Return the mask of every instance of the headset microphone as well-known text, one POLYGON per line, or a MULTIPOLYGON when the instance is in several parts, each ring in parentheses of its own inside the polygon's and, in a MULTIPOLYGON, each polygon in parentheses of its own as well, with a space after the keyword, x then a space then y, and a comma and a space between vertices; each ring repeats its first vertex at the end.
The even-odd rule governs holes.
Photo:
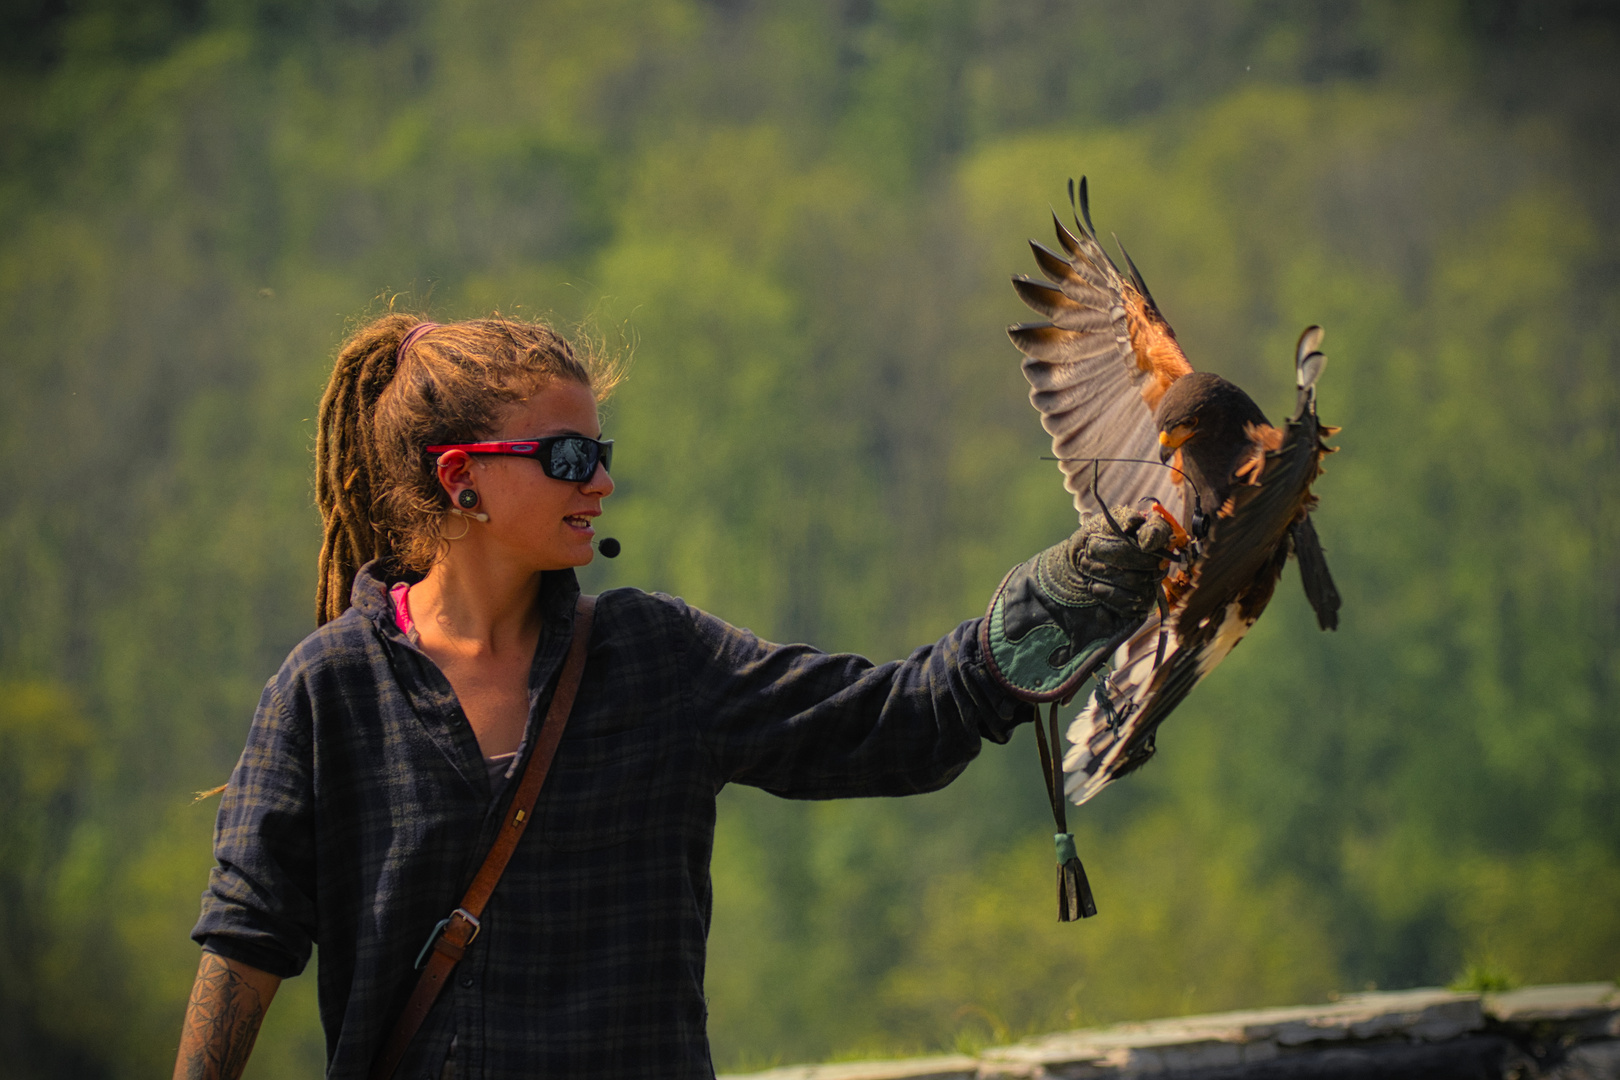
POLYGON ((606 537, 594 542, 598 551, 604 558, 611 559, 615 558, 620 554, 621 548, 620 542, 616 539, 611 537, 606 537))

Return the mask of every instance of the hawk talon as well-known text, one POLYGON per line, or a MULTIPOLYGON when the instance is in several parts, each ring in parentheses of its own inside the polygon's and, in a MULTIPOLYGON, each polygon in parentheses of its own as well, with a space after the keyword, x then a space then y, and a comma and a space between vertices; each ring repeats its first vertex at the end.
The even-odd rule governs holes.
POLYGON ((1124 718, 1114 707, 1110 699, 1112 691, 1111 672, 1104 674, 1095 687, 1093 697, 1111 734, 1117 735, 1123 723, 1124 718))

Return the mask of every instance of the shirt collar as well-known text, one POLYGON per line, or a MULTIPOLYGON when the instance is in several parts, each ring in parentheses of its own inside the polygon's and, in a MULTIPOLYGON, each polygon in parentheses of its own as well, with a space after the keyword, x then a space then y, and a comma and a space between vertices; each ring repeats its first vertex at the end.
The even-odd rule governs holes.
MULTIPOLYGON (((384 575, 381 560, 372 560, 361 567, 356 574, 351 592, 351 605, 387 635, 401 633, 395 619, 393 601, 389 594, 390 583, 384 575)), ((547 628, 570 625, 580 589, 574 569, 568 568, 543 573, 540 586, 540 609, 547 628)), ((412 581, 419 580, 418 575, 407 575, 402 579, 412 581)))

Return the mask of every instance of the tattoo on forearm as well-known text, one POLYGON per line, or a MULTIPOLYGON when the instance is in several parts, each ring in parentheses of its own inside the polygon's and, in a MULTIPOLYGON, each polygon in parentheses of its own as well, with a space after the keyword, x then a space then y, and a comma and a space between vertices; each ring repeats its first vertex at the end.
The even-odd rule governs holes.
POLYGON ((189 1080, 236 1080, 245 1067, 265 1013, 264 1004, 258 991, 235 972, 222 957, 204 952, 187 1010, 187 1030, 182 1042, 183 1075, 189 1080))

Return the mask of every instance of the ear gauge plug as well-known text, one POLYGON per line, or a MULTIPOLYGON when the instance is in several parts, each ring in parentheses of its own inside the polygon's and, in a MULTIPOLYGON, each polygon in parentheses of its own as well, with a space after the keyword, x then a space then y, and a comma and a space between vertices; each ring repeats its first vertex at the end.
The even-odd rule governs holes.
POLYGON ((452 507, 450 512, 466 518, 470 518, 482 523, 490 521, 488 513, 476 512, 471 512, 479 503, 479 497, 475 489, 463 489, 457 496, 456 501, 459 507, 452 507))
POLYGON ((472 512, 479 503, 479 497, 476 490, 470 488, 460 491, 456 497, 457 506, 450 509, 450 513, 481 522, 486 522, 490 521, 488 513, 472 512))

